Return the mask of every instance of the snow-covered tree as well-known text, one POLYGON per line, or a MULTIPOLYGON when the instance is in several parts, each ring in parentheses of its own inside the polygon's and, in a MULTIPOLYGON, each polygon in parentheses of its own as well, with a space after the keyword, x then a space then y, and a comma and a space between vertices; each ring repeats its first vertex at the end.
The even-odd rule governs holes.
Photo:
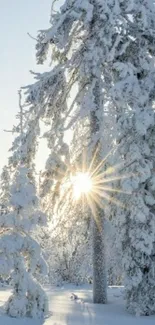
MULTIPOLYGON (((59 63, 50 73, 38 76, 40 80, 36 84, 29 87, 28 92, 29 93, 27 101, 34 106, 34 110, 37 105, 43 105, 46 112, 51 105, 50 115, 56 118, 54 114, 55 103, 57 103, 57 112, 62 112, 63 119, 59 120, 59 129, 64 132, 74 127, 78 121, 82 120, 89 121, 89 129, 90 135, 89 146, 90 158, 101 145, 101 134, 103 107, 103 87, 104 81, 102 73, 102 66, 104 59, 104 49, 101 35, 102 31, 101 27, 102 21, 100 13, 101 7, 98 1, 66 1, 61 8, 60 12, 51 16, 51 22, 52 26, 49 30, 40 32, 37 45, 37 57, 38 63, 43 63, 51 49, 52 62, 59 63), (66 76, 66 86, 62 89, 61 80, 61 75, 65 72, 66 76), (69 97, 73 92, 73 85, 75 93, 70 104, 69 97), (68 104, 63 107, 64 100, 68 104)), ((94 224, 94 250, 94 302, 106 302, 106 282, 105 259, 104 234, 100 232, 95 221, 94 224)), ((96 210, 97 218, 103 231, 104 218, 102 209, 96 206, 96 210)), ((98 150, 98 156, 94 161, 94 169, 102 158, 102 150, 98 150)))
POLYGON ((8 209, 9 200, 10 196, 10 187, 11 183, 10 170, 8 166, 4 166, 2 170, 1 176, 0 189, 0 208, 1 212, 0 213, 3 214, 7 213, 8 209))
MULTIPOLYGON (((10 168, 6 165, 5 165, 2 170, 0 182, 0 214, 2 219, 4 215, 5 216, 9 211, 9 207, 10 193, 11 177, 10 173, 11 174, 10 168)), ((5 282, 3 281, 9 280, 9 276, 8 274, 4 274, 0 276, 0 281, 5 282)), ((1 234, 3 233, 4 229, 1 229, 1 234)))
POLYGON ((113 1, 109 1, 106 14, 111 26, 110 33, 113 33, 113 45, 108 65, 109 69, 109 81, 111 84, 111 97, 109 105, 113 105, 114 111, 117 118, 117 132, 116 137, 118 145, 118 156, 122 158, 126 167, 124 172, 128 175, 128 179, 122 179, 120 183, 120 189, 131 194, 127 196, 122 194, 118 199, 124 203, 124 209, 118 208, 117 213, 115 217, 121 237, 123 256, 123 264, 125 273, 126 287, 127 309, 132 313, 143 315, 148 315, 155 312, 155 289, 154 285, 155 281, 154 271, 155 263, 155 221, 154 206, 155 202, 154 181, 154 165, 155 161, 154 152, 155 137, 154 133, 155 121, 154 107, 155 97, 155 70, 154 66, 155 54, 155 5, 154 1, 142 1, 134 0, 132 1, 115 1, 115 6, 113 1))
MULTIPOLYGON (((116 121, 118 133, 117 140, 119 144, 118 154, 126 163, 126 171, 135 175, 127 181, 123 180, 120 185, 123 189, 131 192, 130 201, 122 196, 126 209, 120 212, 120 227, 122 231, 122 244, 124 255, 124 267, 127 280, 127 307, 132 313, 149 314, 154 312, 154 272, 154 244, 155 240, 154 231, 154 113, 154 62, 155 50, 154 46, 155 28, 155 5, 153 1, 133 0, 109 0, 105 1, 99 0, 66 0, 60 11, 51 15, 51 28, 40 32, 38 36, 37 49, 37 61, 42 64, 49 53, 55 66, 50 73, 37 75, 37 83, 29 87, 27 101, 32 107, 32 111, 38 115, 38 108, 43 110, 42 117, 47 117, 47 111, 56 123, 57 111, 59 115, 59 129, 63 133, 69 129, 74 129, 78 122, 89 122, 90 137, 87 145, 89 153, 94 154, 95 150, 99 148, 93 168, 102 160, 102 146, 104 142, 102 136, 102 131, 104 124, 102 120, 108 114, 116 117, 116 121)), ((95 265, 102 279, 94 282, 97 294, 94 298, 95 303, 106 301, 106 297, 104 264, 104 245, 103 240, 104 236, 99 233, 96 224, 94 224, 94 238, 96 238, 94 247, 95 265)), ((97 207, 96 213, 104 223, 103 211, 97 207)))
POLYGON ((12 182, 9 187, 9 196, 7 208, 8 208, 7 213, 0 215, 0 225, 2 230, 0 238, 0 275, 7 274, 12 278, 13 293, 6 304, 6 312, 13 317, 22 317, 26 316, 35 317, 43 317, 47 310, 47 298, 40 284, 36 281, 35 276, 36 272, 47 272, 46 264, 42 256, 40 247, 36 240, 33 237, 33 232, 36 226, 45 224, 46 220, 45 215, 40 211, 35 187, 32 176, 33 173, 30 166, 31 157, 31 153, 33 150, 33 141, 27 141, 28 137, 28 129, 25 131, 22 124, 22 111, 20 114, 20 126, 16 128, 20 133, 15 142, 16 144, 16 153, 18 152, 18 159, 13 159, 17 157, 14 151, 12 157, 10 160, 15 168, 12 182))

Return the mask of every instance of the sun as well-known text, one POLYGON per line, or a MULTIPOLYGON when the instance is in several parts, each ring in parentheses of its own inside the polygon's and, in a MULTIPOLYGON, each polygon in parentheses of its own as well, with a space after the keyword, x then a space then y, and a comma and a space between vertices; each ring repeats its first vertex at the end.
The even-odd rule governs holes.
POLYGON ((78 172, 75 176, 74 175, 72 179, 73 189, 73 194, 75 199, 79 199, 83 194, 89 194, 90 191, 91 193, 92 187, 92 181, 90 176, 89 173, 85 172, 78 172))
POLYGON ((98 216, 98 208, 104 210, 108 201, 110 204, 114 204, 124 209, 124 204, 120 201, 121 197, 118 196, 118 194, 131 195, 130 191, 127 191, 121 188, 119 184, 117 189, 115 182, 124 180, 136 176, 132 173, 124 173, 126 166, 125 161, 120 161, 115 165, 111 164, 109 159, 111 155, 115 150, 115 146, 110 150, 104 158, 98 161, 98 153, 99 147, 97 147, 91 159, 89 153, 88 155, 85 148, 82 153, 78 163, 74 162, 71 166, 66 164, 66 172, 59 170, 60 175, 64 180, 64 189, 63 200, 68 195, 69 199, 76 204, 80 201, 83 211, 89 207, 95 220, 97 220, 98 216))
POLYGON ((81 200, 82 207, 83 209, 88 205, 90 208, 95 219, 97 218, 96 213, 97 215, 97 206, 102 209, 105 209, 107 202, 109 202, 124 208, 124 206, 117 195, 118 193, 126 194, 130 195, 131 193, 122 189, 118 187, 114 186, 114 182, 135 176, 131 173, 127 174, 122 173, 122 169, 124 170, 125 166, 124 162, 120 162, 114 166, 109 163, 109 166, 105 168, 105 162, 107 166, 108 159, 112 153, 113 148, 101 161, 96 164, 97 150, 97 148, 89 164, 87 161, 87 154, 84 152, 81 158, 81 164, 75 164, 75 170, 72 170, 70 181, 71 186, 72 190, 73 200, 77 201, 81 200))

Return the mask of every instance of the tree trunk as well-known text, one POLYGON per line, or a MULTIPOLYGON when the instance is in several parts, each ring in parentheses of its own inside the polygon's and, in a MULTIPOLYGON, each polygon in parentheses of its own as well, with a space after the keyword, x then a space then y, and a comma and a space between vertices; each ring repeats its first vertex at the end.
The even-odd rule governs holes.
MULTIPOLYGON (((93 216, 93 275, 93 303, 104 304, 107 302, 107 283, 106 268, 105 245, 105 234, 104 236, 105 228, 105 221, 104 212, 102 208, 96 205, 95 210, 95 216, 93 216)), ((95 144, 93 150, 93 155, 96 151, 96 157, 94 165, 94 168, 101 162, 102 158, 102 145, 101 141, 102 135, 101 135, 103 124, 102 126, 103 119, 102 121, 103 111, 103 104, 101 98, 101 92, 100 81, 97 80, 94 89, 94 101, 95 105, 94 109, 91 113, 90 121, 91 123, 91 133, 92 143, 94 143, 94 139, 98 139, 95 144)))
POLYGON ((105 235, 104 237, 105 227, 104 213, 103 211, 100 207, 96 207, 96 219, 97 220, 93 219, 93 302, 96 303, 101 304, 105 304, 107 301, 107 284, 106 267, 105 246, 105 235), (99 218, 100 222, 96 222, 99 218))

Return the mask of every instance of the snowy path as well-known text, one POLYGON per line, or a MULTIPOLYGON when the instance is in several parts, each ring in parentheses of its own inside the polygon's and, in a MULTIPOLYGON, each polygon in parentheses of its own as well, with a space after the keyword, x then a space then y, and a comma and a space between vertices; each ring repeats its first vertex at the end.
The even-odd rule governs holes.
MULTIPOLYGON (((52 288, 52 290, 46 290, 49 298, 50 311, 53 313, 47 319, 42 322, 36 320, 28 319, 23 320, 10 318, 3 315, 0 316, 0 324, 5 325, 155 325, 155 316, 151 317, 133 317, 129 315, 125 312, 124 306, 121 295, 121 288, 115 288, 109 289, 109 303, 106 305, 93 305, 91 301, 92 293, 90 287, 81 287, 65 286, 65 288, 52 288), (71 298, 72 292, 78 296, 78 300, 72 300, 71 298)), ((8 298, 9 291, 0 289, 0 306, 8 298)))

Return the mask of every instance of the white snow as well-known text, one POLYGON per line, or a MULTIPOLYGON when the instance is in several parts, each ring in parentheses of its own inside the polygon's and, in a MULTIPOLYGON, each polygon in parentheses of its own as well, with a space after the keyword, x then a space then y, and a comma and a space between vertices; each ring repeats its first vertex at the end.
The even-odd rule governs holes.
MULTIPOLYGON (((92 290, 91 286, 77 286, 67 285, 60 288, 56 288, 52 287, 47 289, 47 294, 49 298, 49 302, 50 312, 48 316, 45 320, 28 319, 19 319, 8 317, 3 314, 2 309, 0 312, 0 324, 5 325, 155 325, 155 316, 143 317, 137 317, 129 315, 125 310, 123 299, 123 287, 109 287, 108 292, 108 300, 109 300, 107 305, 94 305, 92 302, 92 290)), ((6 288, 0 288, 0 306, 2 306, 7 299, 11 292, 6 288)))

